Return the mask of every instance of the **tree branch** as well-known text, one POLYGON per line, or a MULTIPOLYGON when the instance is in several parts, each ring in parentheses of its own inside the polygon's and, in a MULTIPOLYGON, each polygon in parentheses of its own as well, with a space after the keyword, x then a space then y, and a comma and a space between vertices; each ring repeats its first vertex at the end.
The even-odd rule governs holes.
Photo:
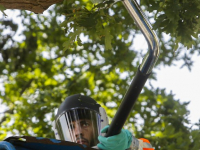
POLYGON ((33 79, 29 80, 29 81, 23 88, 20 93, 20 96, 23 94, 26 89, 30 87, 31 84, 34 79, 33 79))
POLYGON ((1 0, 0 3, 0 5, 2 5, 7 9, 15 9, 28 10, 33 12, 37 14, 39 13, 43 13, 46 9, 53 4, 54 4, 64 1, 62 0, 1 0))

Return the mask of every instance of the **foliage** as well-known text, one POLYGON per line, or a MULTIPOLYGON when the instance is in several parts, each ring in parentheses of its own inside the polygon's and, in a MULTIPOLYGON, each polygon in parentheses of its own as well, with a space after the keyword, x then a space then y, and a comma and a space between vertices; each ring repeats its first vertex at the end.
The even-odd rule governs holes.
MULTIPOLYGON (((175 44, 173 48, 176 51, 180 43, 187 47, 187 48, 191 48, 195 43, 194 39, 198 39, 199 28, 200 24, 199 18, 200 14, 200 2, 197 0, 192 1, 188 0, 176 0, 178 1, 170 0, 148 0, 146 1, 141 1, 142 5, 145 6, 148 11, 153 14, 155 22, 154 26, 153 24, 154 29, 161 33, 165 33, 171 36, 172 40, 175 44)), ((82 27, 83 31, 85 29, 89 31, 89 36, 92 33, 96 35, 95 37, 99 38, 103 36, 109 38, 105 42, 106 47, 111 49, 110 42, 111 44, 110 34, 106 35, 104 31, 110 26, 117 23, 119 19, 119 15, 115 15, 111 17, 110 16, 107 10, 109 9, 116 13, 119 7, 123 8, 119 2, 113 6, 117 6, 112 8, 114 1, 104 1, 98 4, 92 5, 89 0, 83 1, 87 4, 79 3, 74 3, 74 0, 66 0, 64 3, 64 7, 61 12, 66 15, 66 19, 64 22, 64 26, 69 22, 73 21, 76 27, 82 27)), ((77 36, 82 32, 80 31, 73 33, 77 36)), ((121 19, 122 17, 127 14, 121 13, 120 15, 121 19)), ((118 32, 115 34, 119 34, 122 31, 116 30, 118 32)), ((115 29, 119 29, 119 27, 115 29)))
POLYGON ((5 12, 3 11, 5 10, 4 6, 0 5, 0 11, 5 15, 3 16, 7 16, 5 12))
MULTIPOLYGON (((11 20, 2 19, 0 28, 1 34, 0 39, 0 75, 3 82, 4 89, 1 93, 0 98, 3 104, 7 106, 6 110, 0 117, 0 138, 1 140, 10 134, 15 135, 30 135, 54 138, 51 128, 51 123, 55 115, 56 109, 67 96, 77 93, 81 93, 92 97, 100 103, 106 110, 111 120, 114 115, 129 84, 137 70, 143 53, 134 49, 133 45, 135 36, 140 33, 121 3, 116 3, 111 7, 112 3, 106 2, 95 5, 86 0, 73 2, 69 0, 64 5, 58 5, 51 9, 48 16, 42 15, 37 15, 22 10, 18 19, 22 20, 24 30, 20 31, 18 25, 11 20), (18 41, 14 38, 19 31, 22 39, 18 41), (64 22, 60 23, 61 13, 63 13, 64 22)), ((156 149, 195 149, 199 148, 199 130, 192 129, 188 117, 187 103, 181 103, 175 99, 172 93, 168 94, 162 89, 157 89, 145 87, 127 121, 126 127, 133 131, 136 137, 143 137, 148 138, 156 149)), ((192 55, 199 49, 198 40, 194 40, 195 44, 187 55, 183 55, 184 52, 181 46, 174 55, 175 41, 180 42, 185 42, 185 37, 179 38, 179 26, 169 26, 170 29, 161 28, 156 30, 161 42, 161 54, 156 66, 167 65, 171 66, 175 60, 184 59, 184 65, 190 68, 192 65, 192 55), (172 34, 168 41, 164 40, 163 31, 172 34)), ((166 8, 171 5, 172 1, 168 0, 163 2, 162 6, 158 12, 163 12, 166 16, 170 16, 166 8)), ((154 10, 151 4, 155 3, 161 5, 161 1, 147 1, 143 4, 147 10, 154 10)), ((157 13, 155 19, 155 27, 164 25, 159 21, 161 14, 157 13)), ((150 80, 157 78, 153 72, 150 80)), ((186 0, 182 1, 182 3, 190 2, 186 0)), ((199 1, 194 1, 197 5, 199 1)), ((188 11, 193 11, 187 7, 188 11)), ((198 123, 195 126, 200 127, 198 123)))
MULTIPOLYGON (((164 0, 149 0, 147 1, 141 1, 141 5, 145 7, 148 15, 148 19, 153 21, 153 27, 161 41, 160 42, 161 48, 161 52, 160 60, 164 61, 163 65, 171 65, 173 59, 179 60, 184 59, 183 66, 187 66, 190 71, 193 64, 192 57, 193 53, 198 50, 199 44, 198 46, 199 38, 198 40, 199 26, 199 15, 200 2, 197 0, 193 1, 185 0, 184 1, 180 0, 175 2, 172 0, 162 1, 164 0), (190 48, 190 50, 186 56, 183 47, 190 48), (166 42, 166 35, 168 40, 166 42)), ((78 45, 82 46, 79 37, 83 32, 85 36, 87 35, 93 42, 97 42, 105 45, 105 50, 114 48, 113 37, 117 37, 122 40, 128 43, 132 42, 132 39, 130 39, 130 35, 134 37, 138 30, 133 21, 124 7, 121 2, 114 3, 114 1, 104 1, 100 3, 91 4, 93 3, 88 0, 82 1, 66 0, 63 4, 59 10, 60 13, 64 14, 66 18, 61 25, 65 30, 70 37, 71 44, 76 41, 78 45), (133 34, 134 35, 130 34, 130 29, 133 34)), ((70 42, 66 41, 64 45, 65 49, 70 46, 70 42)))
POLYGON ((164 0, 166 1, 160 0, 148 0, 146 1, 142 1, 143 4, 147 6, 147 10, 151 12, 155 10, 155 21, 154 28, 160 30, 160 32, 164 32, 175 38, 176 48, 178 47, 178 43, 181 43, 185 45, 185 46, 189 48, 193 45, 195 45, 194 38, 198 39, 199 28, 200 2, 197 0, 192 1, 188 0, 175 0, 177 1, 171 0, 164 0))

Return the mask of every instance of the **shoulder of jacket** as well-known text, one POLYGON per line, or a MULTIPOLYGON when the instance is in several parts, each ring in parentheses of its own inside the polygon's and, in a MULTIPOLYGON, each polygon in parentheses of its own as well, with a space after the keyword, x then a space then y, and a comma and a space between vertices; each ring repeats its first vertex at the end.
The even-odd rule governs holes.
POLYGON ((138 139, 139 143, 139 149, 137 150, 145 150, 143 149, 148 150, 154 150, 150 142, 149 141, 149 140, 143 138, 139 138, 141 139, 138 139))
POLYGON ((130 146, 131 147, 126 150, 154 150, 154 149, 150 143, 149 140, 142 138, 138 139, 133 136, 132 137, 132 142, 130 146))

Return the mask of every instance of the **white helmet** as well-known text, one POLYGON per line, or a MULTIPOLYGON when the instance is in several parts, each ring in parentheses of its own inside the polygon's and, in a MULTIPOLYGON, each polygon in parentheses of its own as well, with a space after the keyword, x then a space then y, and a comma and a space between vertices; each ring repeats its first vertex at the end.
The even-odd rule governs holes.
POLYGON ((57 114, 53 123, 53 128, 55 135, 56 139, 61 140, 69 141, 77 143, 86 145, 90 147, 97 145, 99 143, 98 138, 101 129, 108 125, 108 118, 106 113, 104 109, 93 99, 87 96, 84 96, 80 94, 76 94, 66 98, 65 100, 60 106, 58 110, 57 114))

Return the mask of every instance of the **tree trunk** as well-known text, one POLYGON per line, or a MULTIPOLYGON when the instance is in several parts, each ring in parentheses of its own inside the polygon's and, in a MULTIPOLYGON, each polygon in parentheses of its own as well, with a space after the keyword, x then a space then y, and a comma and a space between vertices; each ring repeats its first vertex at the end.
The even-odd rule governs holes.
POLYGON ((4 6, 7 9, 16 9, 27 10, 31 11, 35 13, 43 13, 46 9, 53 4, 58 3, 64 1, 62 0, 0 0, 0 5, 4 6))

